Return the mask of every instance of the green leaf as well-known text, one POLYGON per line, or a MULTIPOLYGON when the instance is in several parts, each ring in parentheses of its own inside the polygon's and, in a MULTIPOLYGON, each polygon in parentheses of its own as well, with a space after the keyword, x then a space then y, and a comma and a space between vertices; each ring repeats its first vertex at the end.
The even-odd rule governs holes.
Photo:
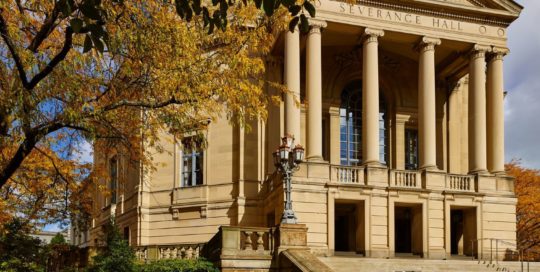
POLYGON ((192 8, 196 15, 200 15, 200 14, 202 10, 201 5, 201 1, 199 0, 193 0, 192 8))
POLYGON ((81 5, 80 9, 84 16, 94 20, 100 20, 103 18, 101 18, 99 10, 96 8, 95 4, 89 3, 92 1, 87 1, 82 5, 81 5))
POLYGON ((305 14, 301 14, 300 17, 300 28, 301 32, 306 33, 309 31, 309 22, 305 14))
POLYGON ((95 48, 96 49, 100 52, 103 53, 104 49, 104 45, 102 41, 100 39, 101 36, 97 35, 94 35, 93 31, 91 37, 91 38, 95 48))
POLYGON ((214 30, 214 21, 212 20, 210 20, 209 25, 210 23, 209 27, 208 34, 212 34, 214 30))
POLYGON ((288 9, 291 14, 291 16, 296 16, 301 10, 302 9, 301 6, 295 5, 291 6, 288 9))
POLYGON ((274 12, 274 8, 275 2, 274 0, 263 0, 263 2, 262 6, 264 11, 267 16, 272 16, 274 12))
POLYGON ((316 12, 315 8, 312 3, 307 0, 304 3, 304 8, 307 10, 311 17, 315 17, 316 12))
POLYGON ((83 21, 81 19, 77 18, 74 18, 70 20, 70 25, 75 33, 79 33, 83 25, 83 21))
POLYGON ((220 3, 220 14, 222 18, 228 17, 227 16, 227 11, 229 7, 226 1, 225 0, 221 0, 220 3))
POLYGON ((291 6, 295 4, 295 0, 283 0, 282 2, 283 6, 287 7, 288 9, 291 6))
POLYGON ((294 17, 289 23, 289 30, 290 32, 294 32, 296 27, 298 23, 300 18, 298 17, 294 17))
POLYGON ((259 9, 261 8, 262 0, 254 0, 256 8, 259 9))
POLYGON ((204 27, 208 26, 209 22, 210 24, 210 18, 211 20, 207 7, 203 7, 203 15, 204 27))
POLYGON ((89 51, 92 47, 92 43, 91 39, 89 35, 86 35, 84 40, 84 44, 83 53, 85 53, 89 51))

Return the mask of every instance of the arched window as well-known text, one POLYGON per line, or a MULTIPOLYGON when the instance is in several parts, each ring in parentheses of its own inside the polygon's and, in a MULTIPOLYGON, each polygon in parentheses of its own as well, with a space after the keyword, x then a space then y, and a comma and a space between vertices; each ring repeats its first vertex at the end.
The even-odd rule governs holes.
MULTIPOLYGON (((340 159, 341 165, 345 165, 352 166, 362 164, 362 81, 353 81, 344 88, 341 95, 340 122, 340 159)), ((381 163, 386 164, 388 159, 387 144, 387 123, 386 104, 381 94, 380 96, 379 113, 379 154, 381 163)))

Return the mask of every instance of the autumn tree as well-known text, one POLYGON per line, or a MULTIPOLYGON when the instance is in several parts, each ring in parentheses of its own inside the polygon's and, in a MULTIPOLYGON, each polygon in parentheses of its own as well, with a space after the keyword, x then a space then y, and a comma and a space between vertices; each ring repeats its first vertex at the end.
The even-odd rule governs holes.
POLYGON ((519 249, 524 251, 526 257, 530 257, 536 260, 540 260, 540 171, 536 169, 529 169, 521 166, 518 161, 513 161, 506 165, 507 173, 515 178, 515 191, 518 201, 516 210, 517 224, 517 245, 519 249))
MULTIPOLYGON (((246 119, 264 117, 267 98, 263 94, 264 55, 268 53, 278 33, 288 26, 291 31, 298 25, 305 31, 308 26, 308 16, 315 16, 315 9, 309 1, 297 2, 290 0, 219 0, 205 1, 195 0, 157 1, 135 0, 12 0, 0 2, 0 187, 5 195, 10 194, 5 200, 26 201, 23 207, 37 203, 34 209, 27 209, 30 216, 49 204, 39 193, 61 187, 68 188, 63 192, 77 192, 88 178, 84 173, 85 166, 75 161, 71 153, 83 140, 104 142, 109 146, 121 146, 139 160, 146 160, 139 143, 159 149, 158 132, 167 131, 176 136, 197 129, 223 113, 233 121, 243 123, 246 119), (23 193, 34 194, 30 199, 17 199, 23 193), (59 147, 68 153, 57 153, 59 147)), ((3 201, 2 206, 22 207, 3 201)))

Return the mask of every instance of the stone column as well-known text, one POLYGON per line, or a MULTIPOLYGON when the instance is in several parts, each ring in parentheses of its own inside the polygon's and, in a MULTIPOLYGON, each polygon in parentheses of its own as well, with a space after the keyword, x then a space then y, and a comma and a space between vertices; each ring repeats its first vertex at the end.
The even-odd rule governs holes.
POLYGON ((329 142, 330 140, 329 149, 329 159, 331 164, 338 165, 340 164, 340 112, 338 107, 329 107, 329 125, 330 129, 329 142))
POLYGON ((504 95, 503 72, 503 58, 509 51, 505 48, 493 47, 493 53, 490 57, 487 69, 487 121, 487 154, 488 170, 493 174, 504 173, 504 95))
POLYGON ((380 165, 379 152, 379 77, 378 54, 378 38, 384 36, 384 30, 366 28, 363 37, 363 55, 362 106, 362 117, 363 121, 362 130, 362 159, 364 165, 380 165))
POLYGON ((469 173, 483 173, 487 172, 486 133, 486 69, 485 53, 490 51, 490 47, 476 44, 471 51, 469 69, 469 124, 469 173))
POLYGON ((311 27, 307 37, 306 54, 306 96, 308 105, 307 108, 307 148, 306 150, 307 154, 306 158, 309 160, 322 160, 322 77, 321 28, 326 27, 326 23, 323 21, 310 20, 311 27))
POLYGON ((419 169, 437 169, 436 158, 436 113, 435 82, 435 47, 441 43, 440 39, 427 37, 423 37, 417 46, 417 50, 420 52, 419 59, 418 96, 419 124, 418 138, 419 142, 419 169))
POLYGON ((285 58, 284 63, 285 65, 284 82, 289 91, 286 95, 285 100, 285 133, 293 135, 295 138, 295 143, 299 144, 304 143, 301 141, 300 128, 300 43, 299 30, 295 30, 294 34, 289 31, 285 32, 285 58))

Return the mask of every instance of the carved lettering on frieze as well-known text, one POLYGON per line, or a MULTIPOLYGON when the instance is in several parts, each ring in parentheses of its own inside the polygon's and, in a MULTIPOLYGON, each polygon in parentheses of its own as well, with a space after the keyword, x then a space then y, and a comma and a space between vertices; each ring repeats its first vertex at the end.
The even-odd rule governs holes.
POLYGON ((374 7, 365 6, 357 4, 353 5, 341 2, 340 5, 340 12, 358 16, 374 18, 393 22, 404 23, 422 26, 427 26, 439 29, 446 30, 462 31, 463 27, 462 22, 454 20, 432 17, 428 26, 421 15, 406 12, 386 10, 374 7))

